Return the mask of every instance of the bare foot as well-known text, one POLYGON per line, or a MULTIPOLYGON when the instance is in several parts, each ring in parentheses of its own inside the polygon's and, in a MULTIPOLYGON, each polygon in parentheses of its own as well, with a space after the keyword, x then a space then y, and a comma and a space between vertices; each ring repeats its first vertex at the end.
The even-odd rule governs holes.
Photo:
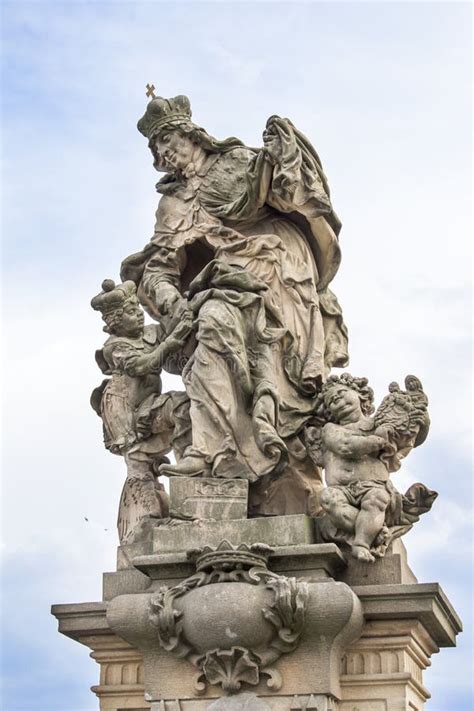
POLYGON ((372 544, 372 552, 375 557, 379 558, 384 557, 386 551, 392 539, 390 531, 386 525, 384 525, 372 544))
POLYGON ((375 562, 375 558, 369 550, 369 549, 359 545, 352 545, 351 551, 353 556, 357 559, 362 561, 369 562, 375 562))
POLYGON ((191 455, 188 455, 181 459, 179 463, 173 465, 166 463, 160 465, 159 470, 160 474, 167 476, 185 476, 189 477, 210 475, 210 470, 208 465, 203 460, 203 458, 191 455))

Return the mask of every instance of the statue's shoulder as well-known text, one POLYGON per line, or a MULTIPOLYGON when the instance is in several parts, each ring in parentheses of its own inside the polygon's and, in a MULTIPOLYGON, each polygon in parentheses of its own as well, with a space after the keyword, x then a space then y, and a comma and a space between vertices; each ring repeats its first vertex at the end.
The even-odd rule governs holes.
POLYGON ((136 339, 129 338, 125 336, 117 336, 113 335, 108 338, 104 345, 102 350, 106 361, 112 364, 115 356, 125 352, 129 352, 135 350, 139 351, 144 349, 145 345, 144 338, 136 339))
POLYGON ((235 161, 244 160, 248 161, 255 156, 256 150, 245 146, 237 146, 224 154, 230 157, 235 161))
POLYGON ((341 428, 341 425, 331 422, 326 422, 322 428, 321 433, 322 440, 324 443, 327 439, 331 439, 331 437, 337 435, 341 428))
POLYGON ((246 169, 249 163, 255 155, 255 151, 245 146, 236 146, 236 147, 219 155, 219 157, 210 168, 209 173, 210 174, 221 171, 223 169, 232 172, 246 169))
POLYGON ((234 200, 237 196, 241 194, 245 187, 246 176, 249 171, 250 162, 255 154, 252 150, 244 146, 238 146, 219 155, 218 157, 202 180, 201 191, 205 196, 210 195, 212 200, 215 198, 224 202, 234 200))

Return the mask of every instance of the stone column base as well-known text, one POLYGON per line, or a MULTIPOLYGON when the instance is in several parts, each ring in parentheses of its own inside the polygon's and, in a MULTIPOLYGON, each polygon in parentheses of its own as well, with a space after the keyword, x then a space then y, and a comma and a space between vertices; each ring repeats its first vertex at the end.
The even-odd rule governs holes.
MULTIPOLYGON (((430 656, 444 646, 454 646, 456 634, 461 630, 460 621, 438 584, 398 584, 394 585, 370 585, 353 588, 362 603, 365 621, 361 637, 347 648, 342 661, 340 677, 341 692, 339 698, 318 694, 257 693, 256 697, 272 711, 422 711, 425 701, 431 696, 423 684, 423 671, 430 663, 430 656)), ((91 655, 100 665, 100 684, 91 688, 100 700, 100 711, 208 711, 216 701, 216 696, 192 697, 176 688, 173 697, 151 703, 146 701, 142 673, 142 657, 140 652, 112 632, 107 623, 106 613, 109 602, 53 606, 52 611, 59 621, 59 631, 89 647, 92 651, 91 655)), ((250 687, 245 693, 255 694, 250 687)), ((194 671, 189 664, 189 674, 194 671)))
POLYGON ((141 653, 111 631, 107 624, 106 615, 107 603, 79 603, 81 604, 53 605, 52 612, 59 620, 59 631, 92 650, 90 656, 100 665, 99 684, 90 688, 98 697, 100 711, 149 711, 151 707, 144 699, 145 690, 143 680, 143 659, 141 653))

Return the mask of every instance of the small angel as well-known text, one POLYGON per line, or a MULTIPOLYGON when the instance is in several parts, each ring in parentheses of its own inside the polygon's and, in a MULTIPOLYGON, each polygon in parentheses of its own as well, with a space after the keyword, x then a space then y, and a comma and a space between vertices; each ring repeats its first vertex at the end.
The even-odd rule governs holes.
POLYGON ((127 477, 122 493, 119 507, 118 528, 121 543, 132 542, 144 518, 163 518, 168 516, 168 498, 163 486, 158 480, 158 467, 169 460, 164 456, 173 449, 178 461, 191 441, 190 433, 189 402, 186 393, 171 391, 162 394, 161 370, 179 351, 193 328, 190 319, 183 318, 167 338, 159 324, 144 325, 144 314, 139 303, 134 282, 128 281, 117 285, 108 278, 102 284, 102 292, 92 299, 91 304, 94 309, 100 311, 106 324, 104 328, 110 335, 102 349, 96 352, 96 361, 104 374, 111 376, 92 392, 91 406, 102 419, 105 448, 113 453, 123 456, 127 465, 127 477))
POLYGON ((421 484, 413 484, 403 496, 396 490, 389 478, 390 473, 400 468, 400 460, 425 440, 429 429, 428 402, 420 381, 414 376, 407 376, 405 383, 407 391, 402 391, 397 383, 392 383, 386 396, 374 416, 373 393, 366 378, 356 378, 347 373, 340 376, 331 376, 323 386, 313 424, 306 432, 306 441, 309 452, 316 464, 324 467, 327 487, 321 494, 321 504, 324 514, 319 520, 319 528, 323 539, 350 544, 352 555, 360 560, 371 562, 383 556, 388 545, 392 540, 408 531, 421 514, 429 510, 437 494, 421 484))

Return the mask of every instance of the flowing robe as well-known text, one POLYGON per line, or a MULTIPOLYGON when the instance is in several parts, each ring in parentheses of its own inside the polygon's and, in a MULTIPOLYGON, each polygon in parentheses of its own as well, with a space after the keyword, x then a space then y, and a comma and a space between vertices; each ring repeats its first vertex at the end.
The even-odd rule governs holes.
POLYGON ((253 484, 252 499, 256 513, 316 512, 321 476, 309 459, 299 434, 313 411, 317 392, 331 367, 347 365, 347 335, 337 300, 327 287, 338 268, 340 257, 337 235, 340 224, 331 207, 327 185, 318 157, 306 140, 287 120, 272 117, 269 121, 279 140, 280 158, 274 165, 265 152, 235 146, 223 153, 210 154, 201 171, 184 182, 164 182, 159 189, 164 193, 157 211, 154 237, 142 252, 123 261, 122 277, 137 281, 141 301, 153 316, 162 320, 160 289, 167 283, 186 294, 196 322, 196 344, 182 374, 191 405, 193 454, 201 457, 209 475, 247 478, 253 484))

